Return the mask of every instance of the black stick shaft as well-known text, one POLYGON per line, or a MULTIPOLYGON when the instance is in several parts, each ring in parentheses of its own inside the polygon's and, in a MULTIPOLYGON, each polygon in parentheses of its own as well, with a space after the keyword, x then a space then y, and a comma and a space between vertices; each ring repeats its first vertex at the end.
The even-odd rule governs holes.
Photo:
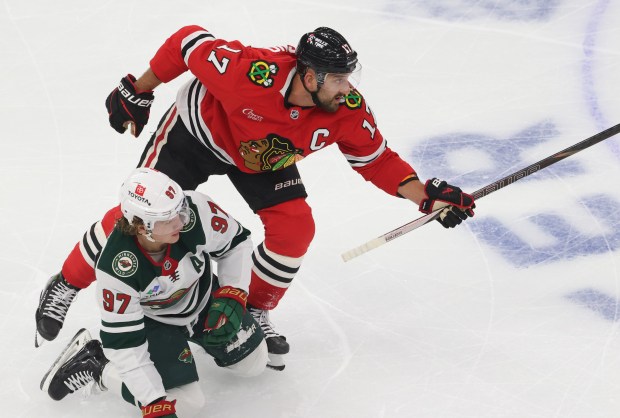
POLYGON ((542 169, 550 166, 572 155, 613 136, 620 132, 620 123, 586 139, 576 144, 520 170, 498 180, 472 193, 475 200, 483 197, 509 185, 542 169))
MULTIPOLYGON (((494 182, 472 193, 475 200, 479 199, 553 164, 592 146, 617 134, 620 132, 620 123, 574 145, 494 182)), ((347 252, 341 255, 345 262, 416 229, 434 220, 439 216, 441 209, 437 210, 408 223, 347 252)))

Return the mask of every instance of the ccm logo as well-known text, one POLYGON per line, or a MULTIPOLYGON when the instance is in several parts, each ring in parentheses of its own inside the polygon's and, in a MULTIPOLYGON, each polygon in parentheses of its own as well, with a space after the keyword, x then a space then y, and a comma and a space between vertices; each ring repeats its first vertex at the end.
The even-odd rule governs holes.
POLYGON ((277 183, 274 190, 278 190, 292 186, 303 183, 301 182, 303 181, 299 178, 297 179, 289 180, 285 182, 277 183))

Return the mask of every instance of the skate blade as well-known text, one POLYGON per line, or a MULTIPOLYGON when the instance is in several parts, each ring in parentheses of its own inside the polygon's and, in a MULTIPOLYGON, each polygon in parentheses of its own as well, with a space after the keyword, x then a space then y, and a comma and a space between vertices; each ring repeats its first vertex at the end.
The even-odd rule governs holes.
POLYGON ((285 366, 284 359, 284 355, 275 354, 271 353, 268 353, 269 360, 266 366, 271 369, 273 370, 280 371, 284 370, 285 366))
POLYGON ((45 392, 47 392, 50 383, 53 377, 60 367, 62 367, 68 359, 77 353, 86 343, 92 339, 89 331, 83 328, 78 331, 71 341, 65 348, 44 376, 40 384, 40 389, 45 392))
POLYGON ((39 334, 38 330, 35 330, 35 338, 34 345, 35 343, 35 348, 38 348, 42 346, 46 340, 39 334))

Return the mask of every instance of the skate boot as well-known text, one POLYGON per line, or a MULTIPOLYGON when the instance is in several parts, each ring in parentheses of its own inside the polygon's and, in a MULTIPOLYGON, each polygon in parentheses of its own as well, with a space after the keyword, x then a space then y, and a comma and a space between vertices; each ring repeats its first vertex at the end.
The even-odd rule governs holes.
POLYGON ((60 272, 50 278, 40 296, 40 302, 35 314, 36 324, 37 330, 35 336, 35 347, 39 347, 45 339, 50 341, 55 339, 59 333, 63 325, 68 310, 79 289, 67 283, 60 272))
POLYGON ((99 390, 103 391, 107 390, 101 382, 103 370, 108 361, 104 355, 100 341, 91 339, 89 332, 82 328, 63 351, 43 378, 40 385, 41 390, 48 393, 53 400, 61 400, 70 393, 73 393, 82 388, 93 385, 97 385, 99 390))
POLYGON ((248 305, 248 311, 253 317, 259 325, 265 335, 265 339, 268 349, 269 360, 267 367, 279 371, 284 370, 285 366, 283 356, 288 353, 290 348, 286 340, 286 338, 275 331, 272 324, 269 319, 269 311, 252 307, 248 305))

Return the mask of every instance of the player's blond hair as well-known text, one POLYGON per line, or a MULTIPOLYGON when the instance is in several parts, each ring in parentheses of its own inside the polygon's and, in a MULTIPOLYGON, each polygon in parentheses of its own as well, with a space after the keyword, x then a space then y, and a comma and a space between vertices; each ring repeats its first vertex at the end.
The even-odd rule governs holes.
POLYGON ((124 216, 118 219, 115 226, 119 231, 125 235, 133 236, 137 236, 139 227, 144 226, 144 222, 139 217, 135 216, 130 224, 124 216))

